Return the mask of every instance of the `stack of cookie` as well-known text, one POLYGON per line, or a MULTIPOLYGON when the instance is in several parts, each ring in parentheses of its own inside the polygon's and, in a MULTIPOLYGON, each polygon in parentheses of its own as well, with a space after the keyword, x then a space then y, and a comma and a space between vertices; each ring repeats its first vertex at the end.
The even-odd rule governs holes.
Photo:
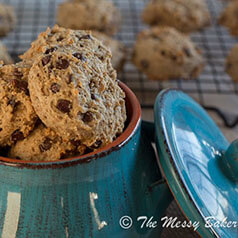
POLYGON ((204 0, 151 0, 144 10, 142 17, 145 23, 149 24, 152 27, 143 31, 139 34, 134 48, 133 61, 140 71, 146 74, 150 79, 159 80, 164 80, 180 78, 186 79, 195 78, 200 74, 204 66, 204 61, 200 49, 197 48, 186 34, 202 29, 210 24, 210 15, 204 0))
MULTIPOLYGON (((15 26, 16 22, 16 18, 15 13, 13 7, 7 4, 0 4, 0 37, 6 36, 15 26)), ((1 41, 0 42, 0 60, 2 60, 5 64, 9 64, 13 63, 13 61, 10 56, 7 49, 1 41)))
POLYGON ((126 49, 124 45, 120 42, 110 37, 115 34, 118 30, 120 25, 121 17, 119 9, 117 9, 113 3, 107 0, 70 0, 64 2, 59 5, 57 15, 57 24, 63 27, 68 28, 79 30, 92 30, 94 35, 102 41, 111 51, 113 56, 112 61, 113 67, 118 71, 122 71, 126 58, 126 49))
POLYGON ((116 73, 111 64, 111 52, 88 31, 72 30, 56 26, 40 34, 29 50, 21 56, 23 62, 13 65, 0 66, 1 79, 0 84, 0 113, 1 117, 0 124, 0 146, 10 146, 9 157, 26 160, 41 161, 58 160, 76 154, 84 154, 102 147, 110 143, 123 132, 126 116, 125 95, 118 84, 116 73))

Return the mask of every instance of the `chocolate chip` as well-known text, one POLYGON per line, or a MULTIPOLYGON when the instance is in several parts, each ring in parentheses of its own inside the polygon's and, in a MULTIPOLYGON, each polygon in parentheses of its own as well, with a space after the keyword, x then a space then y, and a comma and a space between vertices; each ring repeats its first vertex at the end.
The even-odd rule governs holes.
POLYGON ((15 88, 16 88, 24 92, 25 92, 26 95, 29 95, 28 84, 26 81, 14 79, 14 80, 11 81, 15 88))
POLYGON ((16 106, 16 102, 14 98, 10 99, 9 99, 7 103, 7 105, 10 105, 14 108, 16 106))
POLYGON ((14 71, 14 76, 16 76, 18 78, 22 78, 23 77, 23 73, 17 70, 19 69, 15 68, 14 71))
POLYGON ((91 37, 88 33, 87 35, 81 36, 77 36, 78 40, 87 39, 91 39, 91 37))
POLYGON ((91 99, 94 100, 96 100, 96 98, 95 94, 92 93, 91 95, 91 99))
POLYGON ((42 124, 41 120, 38 118, 36 118, 35 127, 37 127, 42 124))
POLYGON ((77 147, 81 145, 81 141, 79 140, 72 140, 70 141, 73 146, 77 147))
POLYGON ((102 61, 104 61, 105 57, 104 59, 104 56, 100 56, 99 59, 102 61))
POLYGON ((97 140, 91 147, 93 149, 97 149, 102 145, 102 141, 101 140, 97 140))
POLYGON ((141 59, 141 66, 146 69, 147 68, 149 67, 149 62, 147 60, 143 59, 142 61, 141 59))
POLYGON ((61 35, 57 40, 59 42, 63 40, 64 39, 61 35))
POLYGON ((85 151, 85 155, 86 154, 93 152, 93 149, 88 147, 87 147, 85 151))
POLYGON ((172 55, 171 58, 174 62, 175 61, 177 60, 177 56, 176 55, 172 55))
POLYGON ((183 51, 186 55, 187 57, 191 57, 192 55, 190 49, 189 49, 185 47, 184 46, 183 51))
POLYGON ((4 129, 0 128, 0 132, 4 129))
POLYGON ((63 99, 59 99, 57 103, 57 109, 64 113, 69 113, 72 107, 72 103, 70 101, 63 99))
POLYGON ((41 152, 43 152, 49 150, 52 146, 52 140, 50 138, 46 137, 43 143, 39 145, 39 148, 41 152))
POLYGON ((161 55, 165 56, 166 54, 166 53, 163 49, 161 52, 161 55))
POLYGON ((89 112, 86 112, 83 116, 82 120, 86 123, 88 123, 92 121, 93 119, 93 114, 92 113, 88 111, 89 112))
POLYGON ((116 133, 116 138, 120 136, 122 134, 120 133, 116 133))
POLYGON ((45 51, 45 54, 48 54, 53 52, 57 50, 57 47, 53 47, 48 49, 45 51))
POLYGON ((65 59, 59 59, 57 63, 56 64, 56 68, 60 70, 63 69, 67 69, 69 66, 69 61, 65 59))
POLYGON ((68 79, 66 79, 67 84, 70 84, 71 83, 73 79, 73 75, 71 73, 68 77, 68 79))
POLYGON ((53 83, 50 88, 50 90, 54 93, 56 93, 60 91, 60 85, 56 83, 53 83))
POLYGON ((72 55, 78 59, 81 59, 82 58, 82 54, 78 53, 75 53, 72 55))
POLYGON ((82 61, 86 61, 86 58, 80 53, 74 53, 73 56, 82 61))
POLYGON ((19 129, 15 131, 14 131, 11 136, 11 140, 14 142, 16 142, 20 140, 23 140, 24 139, 24 135, 19 129))
POLYGON ((53 70, 54 67, 51 63, 50 66, 48 68, 49 73, 51 73, 53 70))
POLYGON ((47 65, 50 61, 51 57, 51 55, 49 55, 45 56, 42 60, 42 64, 43 66, 47 65))

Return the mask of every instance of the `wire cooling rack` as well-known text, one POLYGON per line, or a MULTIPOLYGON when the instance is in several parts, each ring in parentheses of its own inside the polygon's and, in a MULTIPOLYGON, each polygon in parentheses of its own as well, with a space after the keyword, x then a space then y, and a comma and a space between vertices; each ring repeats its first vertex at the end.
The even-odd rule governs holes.
MULTIPOLYGON (((225 125, 231 127, 237 124, 238 114, 233 121, 229 121, 227 117, 218 105, 212 106, 207 103, 207 96, 215 95, 228 97, 232 95, 238 95, 238 85, 234 83, 224 71, 224 62, 228 52, 235 42, 225 29, 216 24, 217 19, 221 11, 224 7, 226 1, 220 0, 206 0, 212 16, 212 26, 199 33, 192 34, 191 36, 194 42, 202 49, 207 62, 204 71, 198 79, 192 80, 184 80, 180 79, 163 82, 150 81, 134 67, 132 63, 128 60, 123 71, 119 75, 120 80, 124 81, 136 94, 140 100, 143 108, 152 108, 157 94, 161 89, 170 87, 180 89, 189 94, 197 100, 208 109, 216 111, 224 121, 225 125)), ((14 31, 10 33, 7 37, 2 39, 7 46, 11 55, 12 55, 16 61, 19 55, 29 48, 31 42, 36 39, 37 35, 41 32, 45 30, 47 26, 53 26, 55 23, 55 17, 57 6, 63 0, 2 0, 1 2, 10 4, 14 6, 17 16, 17 25, 14 31)), ((129 55, 134 44, 137 34, 146 27, 141 21, 141 13, 147 1, 148 0, 113 0, 120 10, 123 16, 123 21, 120 32, 115 36, 127 46, 129 55)))

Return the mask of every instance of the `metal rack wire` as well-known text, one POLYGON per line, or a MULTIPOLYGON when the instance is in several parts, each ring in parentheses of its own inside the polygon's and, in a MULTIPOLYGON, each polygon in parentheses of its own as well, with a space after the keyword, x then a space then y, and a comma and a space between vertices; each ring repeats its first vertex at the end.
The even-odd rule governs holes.
MULTIPOLYGON (((236 41, 231 37, 225 29, 216 24, 217 19, 226 1, 218 0, 206 0, 212 16, 212 26, 203 31, 191 35, 194 42, 203 50, 207 63, 204 71, 198 79, 192 80, 183 80, 181 79, 164 82, 159 82, 148 80, 145 75, 141 74, 128 59, 123 72, 119 74, 119 78, 132 88, 137 95, 141 102, 142 107, 147 108, 152 108, 157 94, 161 89, 169 87, 180 89, 192 96, 208 109, 217 112, 223 120, 226 126, 231 127, 235 126, 238 122, 238 116, 231 122, 218 106, 206 105, 206 95, 227 95, 227 97, 231 95, 238 95, 238 85, 234 83, 224 71, 224 61, 230 49, 236 41)), ((20 54, 29 48, 30 44, 37 36, 41 32, 45 30, 47 26, 53 26, 55 23, 55 17, 57 6, 63 0, 2 0, 2 2, 13 5, 16 11, 18 20, 17 25, 14 31, 10 33, 7 37, 2 39, 7 46, 11 55, 17 60, 19 54, 20 54)), ((115 37, 122 41, 127 46, 129 55, 134 44, 137 34, 146 27, 141 21, 141 13, 145 5, 148 0, 113 0, 121 11, 123 16, 123 22, 119 33, 115 37)))

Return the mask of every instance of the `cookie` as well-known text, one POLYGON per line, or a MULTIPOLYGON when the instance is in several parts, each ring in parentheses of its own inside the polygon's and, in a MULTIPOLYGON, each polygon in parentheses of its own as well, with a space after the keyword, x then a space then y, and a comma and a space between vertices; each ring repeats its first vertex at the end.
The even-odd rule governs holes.
POLYGON ((153 28, 142 31, 138 36, 137 40, 135 44, 133 56, 132 60, 139 70, 147 75, 150 79, 157 80, 164 80, 177 78, 181 78, 186 79, 195 78, 199 75, 202 70, 204 66, 204 61, 200 51, 187 36, 170 27, 153 27, 153 28))
POLYGON ((22 55, 20 57, 22 60, 31 61, 33 62, 36 57, 43 53, 47 53, 47 51, 51 51, 54 49, 60 48, 62 46, 66 47, 65 48, 69 47, 69 48, 73 45, 80 48, 82 47, 82 41, 84 37, 86 39, 90 37, 90 32, 86 32, 83 36, 81 31, 73 30, 64 28, 57 25, 55 25, 52 29, 48 27, 46 31, 39 34, 38 38, 34 41, 31 43, 31 47, 22 55))
MULTIPOLYGON (((34 59, 38 55, 45 52, 49 49, 48 45, 53 45, 56 47, 64 46, 65 47, 71 47, 71 45, 75 45, 75 47, 81 47, 81 38, 76 36, 81 34, 80 31, 67 29, 56 25, 52 29, 48 28, 45 32, 41 33, 35 41, 31 43, 31 48, 20 57, 21 59, 26 60, 30 60, 34 59)), ((110 49, 113 56, 112 59, 112 64, 115 69, 119 71, 122 70, 126 57, 126 50, 124 45, 118 41, 113 39, 110 37, 102 33, 93 31, 93 34, 96 38, 103 42, 104 45, 110 49)), ((90 32, 86 33, 90 35, 90 32)))
POLYGON ((0 66, 0 146, 12 145, 18 141, 24 139, 30 132, 34 127, 35 122, 37 117, 33 108, 31 102, 29 95, 28 86, 28 76, 30 68, 29 66, 23 63, 19 63, 15 65, 10 65, 0 66))
POLYGON ((77 36, 80 40, 81 47, 74 47, 74 43, 69 47, 50 48, 43 54, 37 57, 30 71, 29 78, 29 88, 33 106, 36 112, 44 124, 55 131, 66 140, 80 140, 81 144, 86 146, 92 149, 96 149, 111 142, 123 131, 126 118, 125 99, 125 95, 117 83, 115 70, 111 67, 111 53, 96 39, 87 32, 83 31, 77 31, 77 36))
POLYGON ((226 71, 234 81, 238 82, 238 44, 236 44, 231 50, 228 55, 226 62, 226 71))
POLYGON ((92 33, 94 37, 95 37, 101 41, 105 46, 111 50, 112 56, 112 65, 115 70, 120 71, 123 69, 124 64, 126 60, 126 49, 124 45, 120 42, 102 33, 93 31, 92 33))
MULTIPOLYGON (((23 140, 18 142, 11 147, 9 154, 9 158, 15 158, 23 160, 36 161, 55 161, 65 157, 66 155, 69 156, 75 151, 75 141, 73 144, 69 141, 65 141, 52 130, 46 127, 41 123, 30 135, 23 140)), ((86 147, 78 145, 77 155, 82 155, 85 151, 86 147)))
POLYGON ((237 36, 238 36, 238 16, 237 11, 238 13, 238 1, 232 1, 232 2, 228 4, 228 5, 224 10, 219 18, 218 22, 225 27, 227 27, 232 35, 237 36))
POLYGON ((199 30, 211 24, 211 18, 208 9, 204 0, 151 0, 145 8, 142 15, 144 22, 150 25, 157 26, 168 26, 173 27, 182 32, 188 33, 199 30))
POLYGON ((7 50, 7 49, 1 41, 0 42, 0 61, 2 61, 6 64, 12 64, 13 62, 13 61, 7 50))
POLYGON ((112 2, 104 0, 75 0, 73 1, 67 1, 60 4, 58 8, 57 17, 57 23, 61 26, 67 28, 83 30, 96 30, 110 35, 115 34, 118 28, 120 21, 120 13, 118 9, 114 5, 112 2))
POLYGON ((12 6, 6 4, 2 4, 1 2, 0 7, 0 20, 1 18, 0 25, 0 36, 4 36, 13 29, 16 23, 16 18, 14 10, 12 6))

